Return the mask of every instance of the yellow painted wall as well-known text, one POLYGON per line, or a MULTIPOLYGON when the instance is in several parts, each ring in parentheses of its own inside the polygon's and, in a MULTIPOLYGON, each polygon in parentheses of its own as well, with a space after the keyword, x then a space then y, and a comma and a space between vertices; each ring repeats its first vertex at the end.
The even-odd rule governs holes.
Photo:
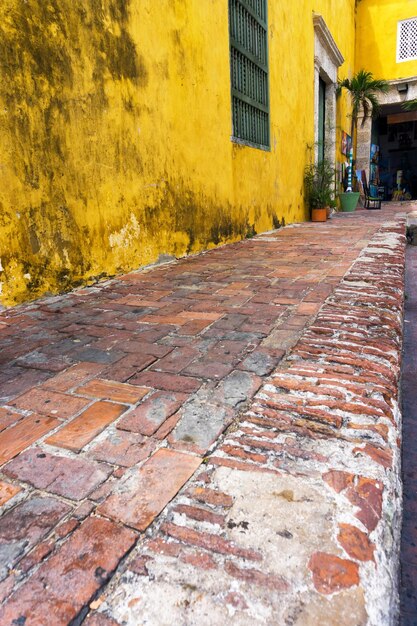
MULTIPOLYGON (((313 11, 322 14, 346 60, 339 76, 351 75, 354 67, 354 0, 269 0, 269 31, 271 148, 269 152, 231 143, 228 11, 228 0, 2 0, 0 7, 0 275, 3 291, 2 304, 9 305, 50 292, 58 292, 96 277, 123 272, 155 261, 160 254, 184 255, 270 229, 279 223, 301 221, 307 217, 302 195, 306 145, 314 141, 314 48, 313 11)), ((345 125, 346 105, 342 99, 338 125, 345 125)))
POLYGON ((376 78, 382 78, 386 80, 392 80, 417 76, 417 60, 396 63, 397 41, 397 29, 398 21, 417 17, 417 0, 359 0, 357 11, 357 35, 356 70, 363 68, 373 73, 376 78))

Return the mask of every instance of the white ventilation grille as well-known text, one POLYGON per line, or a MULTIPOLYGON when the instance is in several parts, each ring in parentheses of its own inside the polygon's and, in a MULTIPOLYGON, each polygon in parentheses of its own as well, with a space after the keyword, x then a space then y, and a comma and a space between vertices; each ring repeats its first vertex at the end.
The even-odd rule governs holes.
POLYGON ((397 52, 397 62, 408 61, 408 60, 417 59, 417 17, 415 18, 409 19, 398 23, 397 52))

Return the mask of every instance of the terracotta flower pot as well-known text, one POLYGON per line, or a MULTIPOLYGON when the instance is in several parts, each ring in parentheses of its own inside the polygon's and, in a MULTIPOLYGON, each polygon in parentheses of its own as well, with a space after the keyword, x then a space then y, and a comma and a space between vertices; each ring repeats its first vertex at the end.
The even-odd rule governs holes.
POLYGON ((312 217, 311 218, 313 222, 323 222, 327 221, 327 207, 323 207, 325 208, 318 208, 312 209, 311 215, 312 217))

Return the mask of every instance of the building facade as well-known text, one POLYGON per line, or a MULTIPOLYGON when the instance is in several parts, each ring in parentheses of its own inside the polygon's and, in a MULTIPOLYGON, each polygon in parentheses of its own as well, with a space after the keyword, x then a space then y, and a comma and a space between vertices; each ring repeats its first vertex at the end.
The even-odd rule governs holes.
MULTIPOLYGON (((324 142, 338 164, 345 158, 341 151, 342 132, 350 131, 349 97, 336 98, 337 82, 363 67, 392 82, 390 105, 417 96, 417 59, 396 60, 398 22, 417 18, 417 1, 372 0, 159 0, 26 0, 4 0, 0 7, 0 121, 0 276, 3 305, 9 305, 156 262, 162 256, 180 257, 287 224, 309 219, 303 196, 303 169, 324 142), (406 96, 398 87, 407 83, 406 96)), ((358 146, 364 167, 375 130, 371 124, 361 129, 358 146)))
POLYGON ((404 192, 400 197, 417 199, 417 111, 406 112, 403 106, 406 102, 417 98, 417 1, 361 0, 358 4, 357 16, 356 55, 356 69, 363 67, 372 72, 375 78, 382 78, 388 81, 390 86, 388 93, 380 96, 381 110, 377 120, 368 119, 358 125, 357 168, 366 171, 369 180, 379 184, 383 191, 385 199, 390 199, 395 191, 404 192))

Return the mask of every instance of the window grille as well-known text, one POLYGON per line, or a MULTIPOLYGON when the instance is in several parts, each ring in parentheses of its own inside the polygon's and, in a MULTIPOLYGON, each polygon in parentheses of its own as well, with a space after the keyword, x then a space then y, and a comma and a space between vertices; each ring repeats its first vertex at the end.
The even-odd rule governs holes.
POLYGON ((397 49, 397 62, 400 62, 415 59, 417 58, 417 18, 414 18, 398 22, 397 49))
POLYGON ((269 102, 268 69, 267 24, 267 0, 229 0, 230 53, 233 138, 256 147, 269 148, 269 102))

